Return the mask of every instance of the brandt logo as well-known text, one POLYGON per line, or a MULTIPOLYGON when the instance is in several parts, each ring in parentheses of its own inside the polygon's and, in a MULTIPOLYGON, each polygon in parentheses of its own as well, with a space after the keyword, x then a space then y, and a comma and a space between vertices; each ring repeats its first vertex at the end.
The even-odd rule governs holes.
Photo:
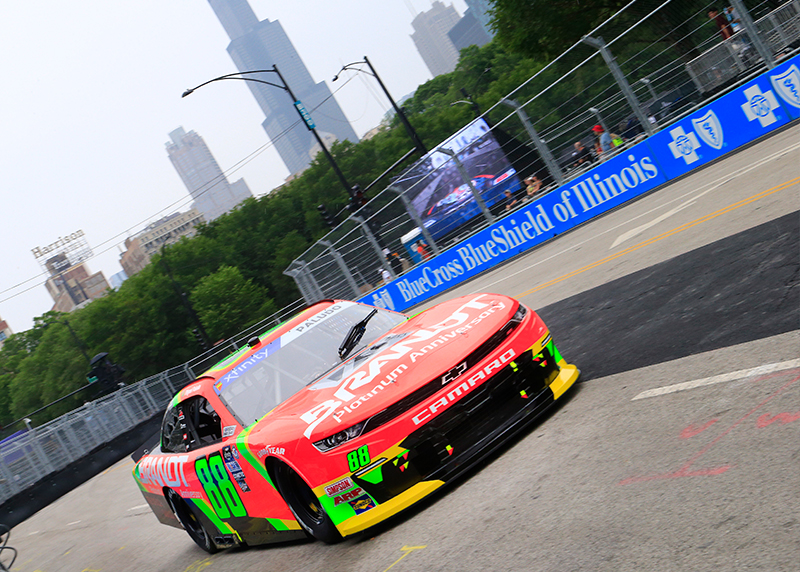
POLYGON ((800 71, 796 65, 791 65, 787 71, 782 74, 775 76, 770 76, 771 83, 779 95, 789 104, 800 109, 800 71))
POLYGON ((720 121, 713 110, 709 110, 705 115, 699 118, 691 120, 695 131, 704 142, 714 149, 720 150, 723 146, 724 136, 720 121))
POLYGON ((771 89, 764 93, 762 93, 758 85, 754 85, 744 91, 747 102, 740 105, 749 121, 758 120, 762 127, 766 127, 778 121, 772 110, 778 109, 779 105, 775 96, 771 89))
POLYGON ((695 162, 700 159, 695 150, 700 147, 700 143, 693 131, 686 135, 682 127, 678 127, 669 131, 674 140, 667 145, 676 159, 683 158, 687 165, 695 162))

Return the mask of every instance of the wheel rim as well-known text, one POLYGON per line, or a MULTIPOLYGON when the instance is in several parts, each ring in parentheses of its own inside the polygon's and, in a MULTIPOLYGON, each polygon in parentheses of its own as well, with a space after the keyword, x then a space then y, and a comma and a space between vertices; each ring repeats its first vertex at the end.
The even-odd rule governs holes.
POLYGON ((324 523, 325 517, 324 510, 308 485, 297 475, 292 471, 287 471, 291 486, 291 496, 293 497, 295 510, 300 514, 297 515, 308 522, 318 526, 324 523))
POLYGON ((182 500, 174 491, 170 491, 169 498, 169 502, 176 516, 188 533, 193 536, 205 541, 207 540, 205 529, 193 513, 188 508, 182 500))

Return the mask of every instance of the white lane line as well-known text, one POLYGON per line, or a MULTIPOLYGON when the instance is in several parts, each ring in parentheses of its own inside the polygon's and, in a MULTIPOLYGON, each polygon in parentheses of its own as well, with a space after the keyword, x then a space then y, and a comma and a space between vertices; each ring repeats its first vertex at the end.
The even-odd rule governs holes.
POLYGON ((764 365, 753 368, 732 372, 715 376, 647 390, 636 395, 632 400, 636 400, 659 396, 677 392, 720 383, 739 380, 747 378, 791 369, 800 368, 800 359, 796 359, 788 361, 764 365))
MULTIPOLYGON (((694 204, 696 200, 700 195, 659 216, 651 221, 622 234, 616 239, 609 249, 610 250, 615 248, 620 244, 640 234, 646 230, 668 218, 687 207, 694 204)), ((710 190, 700 194, 701 195, 711 191, 710 190)))
POLYGON ((141 504, 143 505, 138 505, 130 508, 126 510, 129 511, 137 510, 139 509, 146 508, 150 505, 146 504, 141 504))
POLYGON ((37 530, 37 531, 30 532, 28 535, 29 536, 31 536, 39 533, 40 531, 37 530))
POLYGON ((80 520, 76 520, 78 521, 74 521, 67 524, 67 526, 71 526, 79 523, 83 521, 80 520))

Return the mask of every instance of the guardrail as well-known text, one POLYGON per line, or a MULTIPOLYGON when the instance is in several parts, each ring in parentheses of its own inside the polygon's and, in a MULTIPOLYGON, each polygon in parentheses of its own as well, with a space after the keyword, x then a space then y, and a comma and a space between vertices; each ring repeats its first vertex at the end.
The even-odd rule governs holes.
POLYGON ((129 385, 37 427, 28 426, 27 430, 17 432, 0 443, 0 504, 54 472, 58 471, 126 432, 156 416, 162 414, 167 404, 178 391, 216 363, 245 345, 251 337, 266 332, 304 307, 305 301, 298 300, 223 343, 184 364, 175 367, 129 385))

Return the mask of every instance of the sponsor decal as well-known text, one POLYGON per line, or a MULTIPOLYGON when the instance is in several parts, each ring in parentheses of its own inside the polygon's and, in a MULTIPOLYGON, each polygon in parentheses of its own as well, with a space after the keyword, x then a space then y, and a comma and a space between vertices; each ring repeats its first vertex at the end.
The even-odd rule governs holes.
POLYGON ((334 498, 334 506, 338 506, 338 505, 356 498, 360 495, 364 494, 365 491, 361 488, 357 488, 334 498))
POLYGON ((796 65, 791 65, 788 70, 781 74, 769 77, 772 85, 784 101, 796 108, 800 108, 800 71, 796 65))
POLYGON ((139 480, 142 484, 146 484, 157 485, 161 487, 168 486, 173 487, 188 486, 184 472, 184 463, 188 461, 188 455, 173 456, 147 457, 142 460, 137 467, 137 473, 139 480))
POLYGON ((424 422, 434 415, 449 407, 454 402, 460 399, 471 391, 479 382, 484 380, 503 368, 505 364, 511 361, 516 354, 513 349, 509 349, 499 357, 486 366, 482 369, 473 374, 466 380, 454 387, 450 391, 419 411, 412 419, 414 424, 418 425, 424 422))
POLYGON ((711 147, 718 150, 722 148, 724 140, 724 136, 721 124, 713 110, 709 110, 704 116, 696 119, 692 119, 691 122, 697 135, 707 144, 711 147))
POLYGON ((187 491, 179 491, 179 493, 182 498, 197 499, 202 499, 203 497, 202 493, 198 491, 189 490, 187 491))
MULTIPOLYGON (((333 399, 326 400, 300 416, 309 425, 303 435, 309 439, 312 432, 322 421, 332 415, 335 421, 339 423, 346 414, 351 412, 392 383, 409 367, 398 360, 414 362, 434 349, 449 344, 461 334, 465 333, 499 310, 506 307, 500 302, 493 304, 481 301, 482 294, 468 301, 439 323, 429 328, 419 330, 410 335, 378 354, 366 364, 340 382, 333 399), (480 315, 474 315, 480 309, 480 315), (367 389, 362 393, 362 387, 367 389)), ((319 389, 326 386, 316 384, 312 389, 319 389)))
POLYGON ((349 503, 357 515, 361 514, 375 507, 375 503, 369 496, 365 495, 354 500, 350 500, 349 503))
POLYGON ((330 485, 325 487, 325 491, 328 497, 333 497, 336 495, 353 487, 353 481, 348 477, 330 485))
POLYGON ((777 121, 777 119, 772 111, 779 108, 778 102, 772 90, 762 93, 759 85, 754 85, 743 91, 747 101, 741 107, 749 121, 758 120, 762 127, 766 127, 777 121))
POLYGON ((189 386, 184 389, 182 393, 181 399, 183 400, 199 392, 201 388, 201 383, 196 383, 189 386))
POLYGON ((225 465, 242 492, 249 492, 250 489, 246 482, 244 473, 236 458, 238 458, 238 451, 235 458, 231 446, 228 445, 222 448, 222 453, 223 461, 225 465))
POLYGON ((262 458, 269 454, 270 455, 285 455, 285 449, 281 447, 266 446, 259 450, 257 454, 259 458, 262 458))
POLYGON ((371 301, 372 305, 386 309, 393 310, 395 309, 395 305, 393 301, 389 292, 384 289, 377 292, 373 293, 371 301))
POLYGON ((675 159, 683 158, 687 165, 695 162, 700 159, 695 150, 700 147, 700 143, 697 138, 694 132, 686 134, 681 126, 679 126, 669 131, 674 140, 667 144, 675 159))
POLYGON ((222 437, 226 438, 234 435, 236 427, 237 426, 226 426, 223 428, 222 437))

